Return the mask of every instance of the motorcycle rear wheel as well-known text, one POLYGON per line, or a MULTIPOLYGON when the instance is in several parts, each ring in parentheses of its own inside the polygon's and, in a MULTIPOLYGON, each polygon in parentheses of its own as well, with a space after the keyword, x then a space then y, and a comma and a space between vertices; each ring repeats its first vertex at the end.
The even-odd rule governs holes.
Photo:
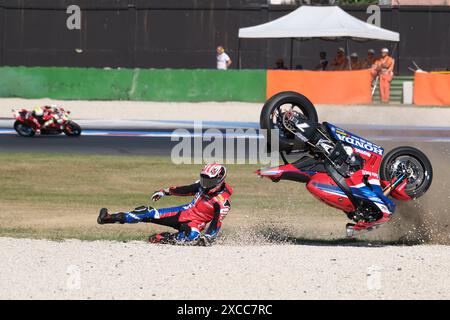
POLYGON ((26 137, 33 137, 35 134, 36 133, 34 129, 30 126, 29 126, 22 122, 18 120, 17 119, 14 123, 14 128, 17 133, 21 136, 26 137))
POLYGON ((285 151, 289 152, 295 150, 300 150, 304 148, 296 143, 297 142, 292 134, 285 129, 282 123, 282 117, 286 111, 292 111, 300 116, 318 123, 318 117, 316 109, 310 100, 303 95, 296 92, 286 91, 274 95, 265 103, 261 111, 260 118, 260 128, 268 131, 264 133, 270 152, 271 129, 279 129, 279 151, 285 151))
POLYGON ((432 166, 427 156, 419 150, 415 148, 407 146, 403 146, 395 148, 386 154, 383 158, 380 167, 380 177, 382 180, 391 181, 397 175, 403 173, 407 175, 408 182, 405 188, 405 193, 413 199, 422 196, 428 189, 431 185, 433 176, 432 166))

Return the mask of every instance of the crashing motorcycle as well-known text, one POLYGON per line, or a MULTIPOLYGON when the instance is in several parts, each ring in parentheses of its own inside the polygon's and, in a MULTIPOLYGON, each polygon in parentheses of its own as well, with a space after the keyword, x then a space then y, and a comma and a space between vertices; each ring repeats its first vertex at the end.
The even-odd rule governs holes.
POLYGON ((288 180, 305 183, 308 191, 318 199, 330 206, 345 212, 354 223, 347 224, 346 229, 347 236, 351 237, 377 228, 390 219, 395 210, 395 204, 392 200, 410 201, 423 195, 432 184, 432 166, 426 155, 418 149, 407 146, 396 147, 385 154, 383 147, 327 122, 319 123, 316 109, 309 99, 297 92, 281 92, 269 99, 263 107, 260 117, 260 127, 264 130, 268 151, 279 152, 284 165, 257 170, 257 174, 273 181, 288 180), (273 133, 278 136, 278 150, 270 150, 273 133))
POLYGON ((58 107, 55 108, 49 108, 45 111, 47 119, 44 120, 54 119, 51 123, 43 128, 41 128, 43 120, 39 121, 36 116, 33 115, 33 112, 26 109, 12 110, 15 118, 14 127, 15 131, 21 136, 26 137, 34 137, 38 132, 42 135, 58 135, 62 133, 70 137, 79 137, 82 131, 80 126, 70 119, 70 111, 66 111, 64 108, 58 107))

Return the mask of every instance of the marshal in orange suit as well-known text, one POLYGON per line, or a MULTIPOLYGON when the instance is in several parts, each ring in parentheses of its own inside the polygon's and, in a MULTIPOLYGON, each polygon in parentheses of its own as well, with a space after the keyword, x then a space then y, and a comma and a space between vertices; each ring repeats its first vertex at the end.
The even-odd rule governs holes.
POLYGON ((381 50, 381 57, 376 60, 374 65, 374 69, 373 71, 375 75, 378 74, 380 81, 380 93, 382 102, 389 102, 390 98, 390 84, 392 80, 393 76, 393 72, 395 61, 392 57, 389 56, 389 51, 386 47, 381 50))

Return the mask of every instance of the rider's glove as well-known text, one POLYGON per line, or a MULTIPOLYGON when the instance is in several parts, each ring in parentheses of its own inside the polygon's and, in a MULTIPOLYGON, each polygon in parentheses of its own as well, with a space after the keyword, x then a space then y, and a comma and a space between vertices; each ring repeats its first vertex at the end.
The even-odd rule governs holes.
POLYGON ((155 193, 151 196, 151 200, 153 201, 157 201, 163 197, 169 195, 170 195, 170 193, 168 189, 161 189, 161 190, 154 192, 155 193))

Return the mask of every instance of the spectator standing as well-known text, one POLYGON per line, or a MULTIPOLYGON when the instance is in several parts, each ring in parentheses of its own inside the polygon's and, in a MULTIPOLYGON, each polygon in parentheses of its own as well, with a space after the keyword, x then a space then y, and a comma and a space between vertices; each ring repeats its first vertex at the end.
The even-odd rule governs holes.
POLYGON ((345 69, 346 65, 347 65, 346 61, 345 52, 344 48, 340 47, 337 52, 336 57, 332 60, 331 65, 331 69, 334 70, 341 70, 345 69))
POLYGON ((393 77, 393 72, 395 61, 392 57, 389 56, 389 51, 386 47, 381 50, 381 57, 375 61, 375 69, 379 75, 380 83, 380 94, 382 102, 389 102, 390 98, 390 83, 393 77))
POLYGON ((232 63, 232 62, 229 56, 226 54, 224 49, 223 46, 218 46, 216 50, 217 56, 217 69, 222 70, 227 70, 230 66, 232 63))
POLYGON ((319 59, 319 63, 315 68, 315 70, 319 70, 324 71, 327 69, 328 65, 328 61, 326 56, 326 52, 322 51, 319 53, 320 61, 319 59))

